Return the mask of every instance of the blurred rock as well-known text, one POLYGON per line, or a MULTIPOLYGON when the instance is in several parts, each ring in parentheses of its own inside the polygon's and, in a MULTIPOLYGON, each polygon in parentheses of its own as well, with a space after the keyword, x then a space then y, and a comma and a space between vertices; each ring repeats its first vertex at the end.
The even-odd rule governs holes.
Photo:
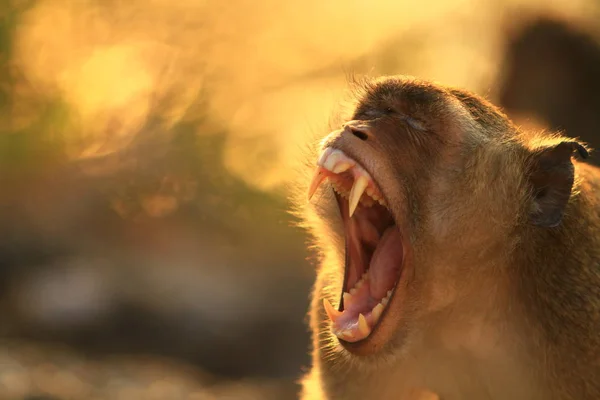
MULTIPOLYGON (((568 136, 578 137, 595 148, 600 148, 600 95, 600 73, 600 50, 599 33, 560 19, 543 17, 534 20, 527 24, 510 38, 505 60, 503 78, 498 96, 500 104, 510 114, 522 120, 533 119, 553 130, 564 130, 568 136)), ((594 152, 590 161, 600 164, 600 153, 594 152)))
POLYGON ((274 400, 295 399, 298 388, 291 380, 254 380, 232 381, 220 380, 193 367, 170 360, 153 357, 106 357, 94 358, 80 354, 65 346, 42 346, 20 341, 1 341, 0 346, 0 398, 6 399, 103 400, 131 400, 196 399, 200 400, 227 399, 252 400, 257 399, 274 400))

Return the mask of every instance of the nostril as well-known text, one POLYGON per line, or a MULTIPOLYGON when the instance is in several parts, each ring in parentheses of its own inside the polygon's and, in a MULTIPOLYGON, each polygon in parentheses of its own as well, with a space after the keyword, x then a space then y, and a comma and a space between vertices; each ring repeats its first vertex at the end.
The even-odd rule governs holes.
POLYGON ((368 135, 366 133, 355 128, 349 127, 349 129, 353 135, 362 140, 365 141, 368 139, 368 135))

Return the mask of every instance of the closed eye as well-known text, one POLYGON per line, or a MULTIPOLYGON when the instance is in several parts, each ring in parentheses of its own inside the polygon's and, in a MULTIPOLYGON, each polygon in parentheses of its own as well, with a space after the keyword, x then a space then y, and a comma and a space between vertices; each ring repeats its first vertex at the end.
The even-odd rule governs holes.
MULTIPOLYGON (((375 119, 380 118, 385 115, 395 115, 401 119, 412 128, 418 130, 422 131, 427 130, 423 123, 416 119, 399 113, 391 107, 387 107, 378 109, 380 110, 372 109, 364 111, 363 115, 368 119, 375 119)), ((359 114, 355 116, 356 119, 360 119, 361 115, 359 114)))
MULTIPOLYGON (((425 126, 419 121, 418 120, 408 116, 400 114, 400 118, 405 121, 408 125, 414 129, 419 130, 425 130, 425 126)), ((389 115, 398 114, 395 109, 391 108, 392 107, 388 107, 384 109, 384 114, 389 115)))
POLYGON ((413 118, 407 116, 403 116, 402 119, 411 127, 417 130, 423 131, 426 130, 424 124, 421 122, 413 118))

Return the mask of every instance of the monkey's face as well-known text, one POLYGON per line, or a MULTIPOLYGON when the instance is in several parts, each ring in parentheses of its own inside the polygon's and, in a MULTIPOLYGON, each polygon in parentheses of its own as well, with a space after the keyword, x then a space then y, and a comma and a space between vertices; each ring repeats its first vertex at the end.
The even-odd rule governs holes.
MULTIPOLYGON (((322 151, 308 192, 320 218, 330 229, 340 257, 336 266, 329 266, 321 276, 323 305, 330 331, 344 348, 357 355, 371 354, 400 341, 410 331, 414 331, 420 314, 433 311, 435 302, 453 301, 449 297, 433 299, 432 292, 440 292, 460 284, 460 254, 450 253, 453 245, 479 239, 477 229, 467 233, 470 220, 457 218, 465 212, 454 206, 471 202, 467 166, 471 161, 467 143, 475 137, 468 131, 473 120, 461 102, 449 92, 430 85, 424 85, 397 79, 386 79, 372 85, 359 102, 350 121, 340 130, 331 133, 323 142, 322 151)), ((489 209, 474 209, 473 214, 486 213, 489 209)))

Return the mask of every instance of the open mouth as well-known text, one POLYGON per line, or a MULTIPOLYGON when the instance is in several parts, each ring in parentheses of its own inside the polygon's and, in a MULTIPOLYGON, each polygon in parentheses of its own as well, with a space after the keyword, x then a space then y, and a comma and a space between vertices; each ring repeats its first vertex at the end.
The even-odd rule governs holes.
POLYGON ((357 342, 368 338, 385 317, 386 308, 400 279, 404 263, 404 245, 402 235, 391 214, 381 190, 368 172, 356 161, 338 149, 327 148, 320 157, 317 168, 309 189, 309 200, 324 181, 328 180, 334 191, 343 221, 346 245, 344 285, 339 308, 335 309, 328 300, 324 298, 324 308, 332 323, 332 331, 339 339, 349 342, 357 342))

